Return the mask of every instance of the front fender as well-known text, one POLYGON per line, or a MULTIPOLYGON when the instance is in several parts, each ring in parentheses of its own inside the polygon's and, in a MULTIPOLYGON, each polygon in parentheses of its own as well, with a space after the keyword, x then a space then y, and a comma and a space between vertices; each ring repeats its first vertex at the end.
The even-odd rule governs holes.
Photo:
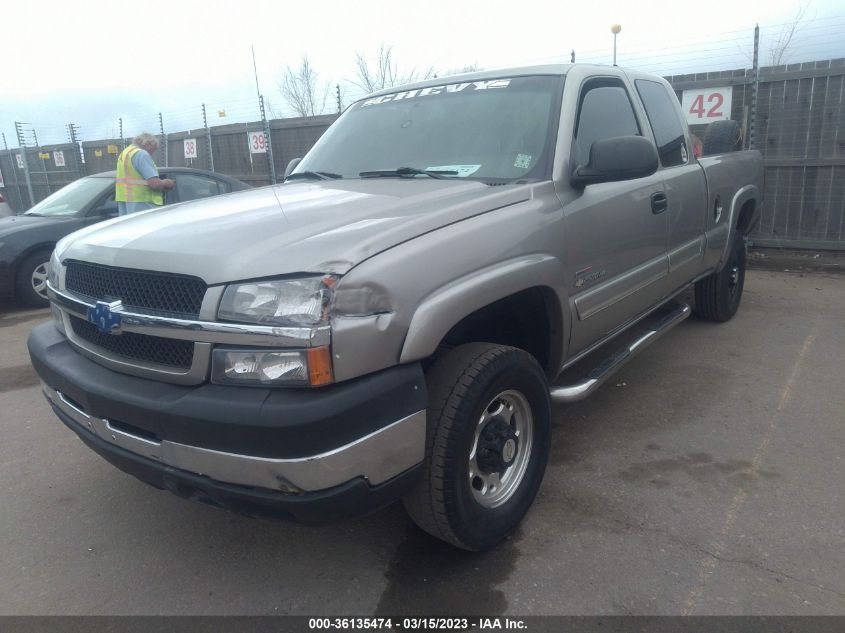
MULTIPOLYGON (((563 268, 557 258, 544 254, 531 254, 503 261, 492 266, 469 273, 428 295, 419 305, 413 315, 400 357, 401 364, 426 358, 432 355, 448 332, 461 320, 472 313, 503 298, 533 287, 546 286, 559 295, 558 289, 562 288, 563 268)), ((559 306, 567 305, 565 298, 558 296, 559 306)), ((562 323, 564 331, 569 331, 569 323, 562 323)), ((567 318, 569 312, 562 310, 563 319, 567 318)))

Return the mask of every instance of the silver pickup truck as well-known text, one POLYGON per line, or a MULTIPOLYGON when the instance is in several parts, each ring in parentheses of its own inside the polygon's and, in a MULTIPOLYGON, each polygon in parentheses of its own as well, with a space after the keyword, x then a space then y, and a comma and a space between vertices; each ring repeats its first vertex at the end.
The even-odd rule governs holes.
POLYGON ((759 218, 763 164, 758 152, 733 152, 697 159, 675 93, 661 78, 608 66, 558 65, 485 72, 419 83, 370 95, 348 108, 299 164, 289 166, 286 183, 120 218, 72 234, 56 246, 48 275, 53 321, 33 329, 28 346, 47 399, 62 422, 105 459, 152 485, 244 513, 290 517, 313 524, 359 515, 400 499, 422 529, 463 549, 488 549, 517 527, 539 489, 549 453, 551 404, 583 399, 636 353, 691 313, 684 299, 694 286, 695 311, 706 320, 726 321, 739 307, 744 278, 747 236, 759 218))

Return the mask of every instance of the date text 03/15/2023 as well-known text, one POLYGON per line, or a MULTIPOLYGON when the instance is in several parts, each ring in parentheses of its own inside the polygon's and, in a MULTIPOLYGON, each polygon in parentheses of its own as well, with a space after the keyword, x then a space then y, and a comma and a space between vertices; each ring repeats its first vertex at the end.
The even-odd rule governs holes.
POLYGON ((361 617, 353 618, 310 618, 308 622, 308 630, 444 630, 455 630, 462 631, 470 629, 485 630, 521 630, 526 628, 526 624, 522 619, 514 618, 485 617, 479 618, 418 617, 393 618, 389 617, 361 617))

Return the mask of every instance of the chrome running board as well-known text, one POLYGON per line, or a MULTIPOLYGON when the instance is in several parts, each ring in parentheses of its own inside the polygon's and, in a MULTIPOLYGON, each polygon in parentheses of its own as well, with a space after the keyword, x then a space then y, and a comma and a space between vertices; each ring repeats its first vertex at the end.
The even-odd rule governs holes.
MULTIPOLYGON (((635 340, 626 346, 599 360, 598 364, 586 374, 586 378, 570 384, 551 386, 550 395, 553 402, 558 403, 576 402, 589 396, 626 363, 667 332, 690 316, 691 308, 688 304, 669 303, 641 322, 634 330, 640 334, 635 340)), ((602 353, 598 350, 573 367, 586 363, 590 358, 602 353)), ((612 340, 607 344, 612 346, 612 340)))

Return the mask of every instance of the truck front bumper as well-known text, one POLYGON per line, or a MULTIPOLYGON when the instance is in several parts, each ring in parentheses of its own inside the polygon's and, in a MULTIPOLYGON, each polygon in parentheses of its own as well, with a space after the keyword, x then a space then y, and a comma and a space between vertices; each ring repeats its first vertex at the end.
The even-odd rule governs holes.
POLYGON ((308 524, 323 523, 369 512, 398 499, 415 484, 424 455, 426 391, 422 370, 418 364, 402 366, 321 389, 259 389, 206 384, 192 387, 157 382, 113 372, 76 353, 50 322, 34 328, 28 343, 32 362, 42 381, 44 393, 58 417, 91 448, 122 470, 146 482, 185 497, 201 499, 246 514, 290 517, 308 524))

